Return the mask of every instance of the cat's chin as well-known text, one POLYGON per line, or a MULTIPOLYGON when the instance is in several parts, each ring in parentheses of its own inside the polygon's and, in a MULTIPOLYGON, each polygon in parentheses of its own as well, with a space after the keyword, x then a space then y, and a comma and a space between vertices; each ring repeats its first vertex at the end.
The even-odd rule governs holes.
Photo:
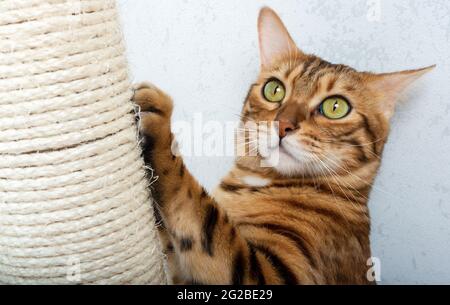
POLYGON ((299 158, 292 155, 288 150, 281 146, 275 150, 267 157, 262 159, 261 164, 262 167, 271 168, 276 172, 282 175, 287 177, 302 176, 314 174, 314 170, 315 166, 310 160, 302 160, 299 158))

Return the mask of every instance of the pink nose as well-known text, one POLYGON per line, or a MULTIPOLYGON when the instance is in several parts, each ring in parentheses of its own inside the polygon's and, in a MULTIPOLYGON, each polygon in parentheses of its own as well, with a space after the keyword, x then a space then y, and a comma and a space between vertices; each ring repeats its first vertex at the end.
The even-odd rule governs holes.
POLYGON ((287 120, 283 120, 279 122, 279 135, 280 139, 282 139, 290 132, 294 131, 296 128, 293 123, 287 120))

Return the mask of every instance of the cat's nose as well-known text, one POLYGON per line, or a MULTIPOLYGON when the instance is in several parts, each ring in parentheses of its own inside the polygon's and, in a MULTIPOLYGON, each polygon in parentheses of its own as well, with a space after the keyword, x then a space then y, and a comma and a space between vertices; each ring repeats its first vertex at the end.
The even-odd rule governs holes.
POLYGON ((283 120, 279 121, 279 135, 280 139, 282 139, 287 136, 288 133, 293 131, 297 129, 296 127, 291 121, 287 120, 283 120))

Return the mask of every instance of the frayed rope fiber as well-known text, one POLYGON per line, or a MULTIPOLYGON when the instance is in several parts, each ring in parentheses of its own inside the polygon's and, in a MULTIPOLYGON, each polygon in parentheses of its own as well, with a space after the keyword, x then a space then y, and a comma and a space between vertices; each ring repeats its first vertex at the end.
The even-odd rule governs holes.
POLYGON ((132 92, 128 77, 124 46, 114 0, 2 0, 0 4, 0 284, 164 284, 166 280, 162 253, 156 229, 144 164, 139 147, 134 108, 131 102, 132 92))

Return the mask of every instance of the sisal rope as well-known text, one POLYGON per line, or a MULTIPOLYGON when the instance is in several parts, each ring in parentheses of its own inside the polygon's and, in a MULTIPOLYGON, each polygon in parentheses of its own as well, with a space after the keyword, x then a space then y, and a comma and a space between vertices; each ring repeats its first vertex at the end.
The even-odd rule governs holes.
POLYGON ((20 284, 162 284, 166 282, 161 249, 155 228, 150 196, 135 123, 135 112, 130 100, 132 93, 127 71, 127 64, 114 0, 2 0, 0 4, 0 283, 20 284))

